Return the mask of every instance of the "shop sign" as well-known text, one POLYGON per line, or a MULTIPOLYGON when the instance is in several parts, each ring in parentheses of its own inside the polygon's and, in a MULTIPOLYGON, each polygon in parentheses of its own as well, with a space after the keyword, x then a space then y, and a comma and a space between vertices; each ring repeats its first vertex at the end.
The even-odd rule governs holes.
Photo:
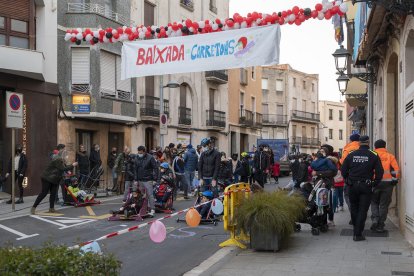
POLYGON ((182 144, 184 148, 185 147, 188 146, 190 143, 191 145, 191 134, 187 133, 177 133, 177 144, 182 144))
POLYGON ((89 114, 90 112, 90 95, 73 95, 72 98, 72 112, 75 113, 89 114))

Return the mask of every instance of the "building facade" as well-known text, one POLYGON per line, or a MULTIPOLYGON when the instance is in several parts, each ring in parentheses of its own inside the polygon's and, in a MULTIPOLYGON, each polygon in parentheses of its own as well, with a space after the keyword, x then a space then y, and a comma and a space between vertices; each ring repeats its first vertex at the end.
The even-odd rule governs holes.
POLYGON ((257 139, 262 138, 261 129, 262 131, 262 100, 261 85, 262 71, 261 67, 248 67, 250 68, 245 68, 229 70, 229 85, 228 94, 229 102, 228 106, 229 110, 229 116, 228 120, 229 124, 228 137, 230 145, 229 153, 233 153, 252 152, 257 144, 257 139))
MULTIPOLYGON (((16 144, 22 145, 28 159, 28 168, 27 173, 28 183, 24 190, 24 196, 38 194, 41 189, 40 176, 48 161, 48 154, 57 142, 57 120, 56 116, 58 103, 57 66, 57 39, 56 34, 57 22, 56 1, 46 0, 42 1, 26 0, 18 0, 14 1, 0 0, 0 7, 0 173, 7 171, 9 160, 14 152, 11 148, 11 130, 6 128, 5 108, 6 104, 6 90, 23 94, 23 129, 16 131, 16 144)), ((10 179, 2 191, 11 192, 10 179)))
POLYGON ((99 144, 101 151, 100 155, 105 169, 109 152, 112 147, 116 147, 122 151, 123 145, 131 145, 131 130, 137 121, 136 92, 136 84, 131 80, 121 80, 121 43, 99 43, 93 46, 84 42, 79 46, 69 43, 62 39, 65 33, 66 29, 89 28, 93 31, 100 27, 105 28, 110 27, 114 28, 131 24, 130 17, 131 2, 127 0, 111 1, 100 0, 92 1, 79 1, 63 0, 57 1, 58 25, 58 65, 57 69, 59 88, 62 99, 62 108, 59 112, 58 129, 58 142, 66 145, 70 158, 73 160, 80 144, 84 145, 87 151, 91 150, 93 144, 99 144))
POLYGON ((291 152, 311 153, 316 152, 320 145, 319 132, 320 122, 318 106, 318 99, 319 79, 318 75, 312 74, 308 74, 295 70, 289 64, 284 64, 263 68, 262 83, 263 103, 262 107, 264 122, 263 137, 269 139, 289 139, 289 143, 291 148, 291 152))
POLYGON ((414 159, 413 154, 414 146, 411 140, 414 135, 414 30, 414 7, 410 1, 391 1, 392 3, 381 3, 370 8, 366 3, 358 3, 351 15, 356 20, 348 22, 348 40, 354 41, 353 45, 348 45, 348 49, 352 55, 351 74, 354 67, 363 68, 366 72, 365 85, 364 89, 367 93, 367 104, 363 111, 367 119, 367 132, 371 138, 371 143, 380 138, 387 141, 387 150, 394 154, 399 162, 401 170, 401 180, 394 191, 393 200, 390 207, 389 217, 398 226, 409 242, 414 243, 414 203, 412 199, 414 195, 414 159))
POLYGON ((332 146, 337 151, 341 153, 347 142, 348 138, 348 133, 347 126, 348 122, 346 114, 346 102, 319 101, 319 106, 321 126, 319 127, 320 132, 319 136, 322 144, 328 144, 332 146))
MULTIPOLYGON (((200 72, 162 76, 152 76, 136 79, 137 95, 138 124, 132 128, 132 147, 135 148, 142 144, 151 149, 160 145, 160 135, 159 118, 161 113, 168 115, 168 132, 164 137, 164 147, 170 143, 187 145, 189 144, 198 145, 203 137, 217 137, 217 145, 220 150, 227 151, 229 143, 228 134, 228 98, 227 94, 229 77, 227 71, 200 72), (160 87, 172 82, 180 84, 180 88, 164 88, 164 110, 160 112, 160 87)), ((229 4, 227 0, 207 1, 176 1, 137 0, 132 1, 131 18, 135 21, 146 26, 165 26, 170 22, 179 22, 183 19, 189 18, 195 21, 228 17, 229 9, 229 4)))

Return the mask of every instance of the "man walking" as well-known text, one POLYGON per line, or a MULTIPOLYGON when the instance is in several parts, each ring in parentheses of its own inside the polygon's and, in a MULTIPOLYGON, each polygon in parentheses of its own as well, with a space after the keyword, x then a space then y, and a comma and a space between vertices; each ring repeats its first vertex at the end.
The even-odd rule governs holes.
POLYGON ((214 139, 210 138, 204 138, 201 142, 202 147, 203 146, 204 150, 200 156, 198 172, 198 176, 200 181, 200 185, 203 191, 211 190, 216 187, 217 181, 221 160, 221 154, 213 147, 215 146, 214 139))
POLYGON ((386 142, 383 140, 377 140, 374 145, 375 151, 378 155, 381 161, 384 171, 384 173, 381 181, 374 189, 372 198, 371 207, 372 217, 371 215, 372 223, 371 230, 379 233, 383 233, 386 219, 387 219, 388 209, 392 199, 392 195, 394 186, 398 183, 399 173, 399 166, 394 155, 393 155, 386 150, 386 142))
MULTIPOLYGON (((15 151, 15 153, 14 158, 10 158, 9 163, 9 169, 7 174, 6 175, 6 179, 12 173, 16 174, 15 175, 15 181, 18 185, 19 189, 19 199, 14 203, 19 204, 24 203, 23 200, 23 182, 26 172, 28 164, 28 162, 26 156, 23 152, 22 146, 21 145, 17 145, 15 151), (14 172, 12 172, 12 162, 14 162, 15 163, 14 172)), ((5 203, 10 204, 12 203, 12 199, 10 198, 11 199, 5 203)))
POLYGON ((149 203, 150 212, 149 215, 153 217, 155 213, 155 204, 153 192, 153 181, 157 181, 158 169, 154 157, 147 153, 145 146, 138 146, 138 153, 135 160, 134 181, 142 187, 140 188, 145 188, 149 203))
POLYGON ((368 210, 371 203, 372 193, 372 188, 376 186, 382 179, 384 171, 377 153, 369 149, 369 136, 361 136, 359 140, 360 142, 360 148, 357 150, 350 153, 345 159, 341 170, 343 176, 346 180, 347 185, 349 185, 349 195, 351 206, 351 216, 354 228, 354 241, 360 241, 365 240, 363 233, 368 210))
POLYGON ((268 170, 270 165, 267 145, 260 145, 258 151, 256 151, 254 158, 253 171, 254 169, 254 178, 263 189, 266 181, 268 170))
POLYGON ((184 155, 184 159, 185 165, 184 170, 185 168, 185 176, 190 189, 194 189, 196 187, 193 187, 193 183, 195 176, 195 172, 197 168, 198 164, 198 157, 196 153, 196 151, 190 143, 187 147, 187 151, 184 155))

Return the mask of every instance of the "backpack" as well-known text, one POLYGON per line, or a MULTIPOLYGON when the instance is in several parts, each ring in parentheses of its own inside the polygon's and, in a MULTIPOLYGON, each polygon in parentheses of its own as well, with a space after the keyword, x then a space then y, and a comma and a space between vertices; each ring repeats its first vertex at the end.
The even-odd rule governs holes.
POLYGON ((329 204, 329 199, 330 193, 329 195, 329 190, 325 188, 318 188, 316 192, 316 204, 318 207, 322 207, 330 205, 329 204))

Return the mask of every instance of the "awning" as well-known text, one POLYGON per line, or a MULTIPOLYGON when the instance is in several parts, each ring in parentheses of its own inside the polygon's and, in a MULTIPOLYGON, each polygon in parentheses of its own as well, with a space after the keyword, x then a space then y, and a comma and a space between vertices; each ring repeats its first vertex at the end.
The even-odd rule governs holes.
POLYGON ((367 93, 367 83, 364 82, 355 77, 354 77, 352 78, 351 78, 348 84, 348 88, 346 92, 346 99, 350 106, 355 107, 360 106, 364 106, 367 104, 365 99, 364 101, 364 95, 368 94, 367 93))

